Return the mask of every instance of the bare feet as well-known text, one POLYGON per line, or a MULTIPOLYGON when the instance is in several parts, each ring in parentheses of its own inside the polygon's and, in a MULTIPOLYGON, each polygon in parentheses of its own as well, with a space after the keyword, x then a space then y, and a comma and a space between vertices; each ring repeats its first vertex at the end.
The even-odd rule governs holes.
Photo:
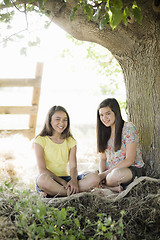
POLYGON ((114 192, 118 192, 119 193, 123 191, 123 187, 121 185, 113 187, 109 187, 105 184, 102 184, 102 188, 104 189, 108 189, 114 192))
POLYGON ((100 195, 98 196, 104 197, 105 196, 104 192, 105 190, 101 188, 95 188, 91 190, 92 193, 96 195, 100 195))
POLYGON ((119 186, 111 187, 107 187, 108 189, 114 192, 118 192, 119 193, 123 191, 123 188, 120 184, 119 186))
POLYGON ((94 188, 91 192, 98 195, 102 197, 106 197, 110 196, 115 193, 119 193, 123 191, 123 187, 121 185, 114 187, 109 187, 103 184, 102 186, 98 188, 94 188))

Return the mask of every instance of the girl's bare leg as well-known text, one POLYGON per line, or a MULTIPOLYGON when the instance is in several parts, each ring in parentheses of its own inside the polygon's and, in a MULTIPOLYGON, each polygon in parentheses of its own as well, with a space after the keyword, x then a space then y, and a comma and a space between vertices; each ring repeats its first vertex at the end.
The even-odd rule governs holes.
POLYGON ((113 169, 112 172, 111 172, 106 175, 106 173, 104 172, 99 174, 99 175, 101 182, 104 178, 106 183, 105 185, 103 185, 103 188, 107 188, 114 192, 119 192, 123 191, 123 186, 122 188, 121 183, 129 183, 132 179, 132 173, 130 169, 128 168, 115 168, 117 169, 113 169))
POLYGON ((40 189, 41 189, 46 193, 52 196, 67 196, 67 191, 64 187, 64 186, 61 185, 55 181, 47 174, 43 174, 39 176, 37 180, 37 184, 40 189))
POLYGON ((112 172, 107 175, 106 178, 106 184, 107 188, 115 192, 120 192, 124 189, 123 188, 120 184, 123 183, 129 183, 132 179, 132 173, 130 169, 128 168, 117 168, 113 170, 112 171, 112 172))
MULTIPOLYGON (((37 182, 38 187, 48 194, 52 196, 58 195, 59 196, 67 196, 67 190, 61 185, 52 179, 49 175, 45 174, 43 174, 38 177, 37 182)), ((88 173, 83 179, 78 181, 79 185, 79 192, 85 192, 90 191, 95 187, 99 186, 100 180, 98 173, 88 173)))
POLYGON ((81 192, 85 192, 90 191, 94 188, 99 186, 100 182, 100 179, 98 173, 91 173, 87 174, 82 180, 79 180, 79 191, 81 192))
POLYGON ((132 179, 132 173, 130 169, 128 168, 117 168, 113 170, 112 171, 112 172, 108 174, 106 178, 106 182, 107 186, 111 187, 118 186, 122 183, 129 183, 132 179))

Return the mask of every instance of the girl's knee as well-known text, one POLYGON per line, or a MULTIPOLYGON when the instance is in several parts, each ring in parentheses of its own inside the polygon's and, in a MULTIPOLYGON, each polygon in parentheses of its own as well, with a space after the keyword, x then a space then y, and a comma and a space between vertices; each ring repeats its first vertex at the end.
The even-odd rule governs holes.
POLYGON ((98 186, 100 182, 100 178, 98 174, 99 173, 91 173, 89 177, 90 177, 90 180, 93 186, 92 187, 98 186))
POLYGON ((43 190, 44 187, 46 186, 48 177, 49 177, 49 175, 45 173, 40 174, 37 178, 37 184, 39 188, 43 190))
POLYGON ((117 167, 116 169, 114 169, 107 175, 106 180, 107 185, 110 186, 119 185, 120 183, 119 184, 120 178, 120 171, 117 167))

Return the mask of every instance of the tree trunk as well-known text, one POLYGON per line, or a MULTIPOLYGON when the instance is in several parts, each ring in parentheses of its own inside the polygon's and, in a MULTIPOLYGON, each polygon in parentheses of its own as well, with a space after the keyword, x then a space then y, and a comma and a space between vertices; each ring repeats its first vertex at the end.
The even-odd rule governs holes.
POLYGON ((129 119, 131 121, 135 124, 140 136, 140 142, 142 146, 142 153, 145 164, 146 175, 154 177, 160 177, 160 107, 160 45, 159 41, 160 35, 160 7, 153 7, 153 1, 149 0, 137 0, 137 3, 141 6, 143 18, 142 26, 131 19, 127 27, 121 24, 113 31, 108 24, 102 31, 100 31, 98 22, 87 21, 86 17, 80 9, 74 21, 70 22, 69 17, 72 9, 77 1, 73 0, 70 0, 66 2, 58 0, 48 0, 46 3, 46 8, 51 11, 50 17, 52 21, 76 38, 80 40, 94 42, 99 44, 110 50, 118 61, 122 68, 126 85, 127 99, 127 107, 129 119))
MULTIPOLYGON (((133 52, 129 58, 125 56, 123 59, 123 64, 120 63, 122 67, 126 86, 127 102, 127 108, 128 116, 129 120, 133 122, 136 126, 139 133, 140 141, 142 148, 143 158, 145 162, 145 168, 147 176, 152 176, 156 177, 160 176, 160 107, 159 109, 160 101, 160 52, 158 51, 156 38, 154 38, 151 44, 145 43, 143 50, 138 53, 133 52)), ((137 45, 135 49, 139 49, 137 45)))

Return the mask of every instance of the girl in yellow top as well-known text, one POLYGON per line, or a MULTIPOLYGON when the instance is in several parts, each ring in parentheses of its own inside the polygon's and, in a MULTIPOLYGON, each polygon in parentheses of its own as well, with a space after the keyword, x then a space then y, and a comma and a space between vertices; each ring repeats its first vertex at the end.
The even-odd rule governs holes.
POLYGON ((34 142, 34 146, 39 170, 40 174, 37 178, 36 183, 36 187, 38 192, 44 192, 49 196, 53 196, 57 195, 62 196, 67 196, 67 194, 74 194, 79 192, 88 191, 97 186, 100 181, 99 177, 97 173, 90 173, 86 175, 78 175, 77 172, 76 146, 76 141, 73 137, 70 131, 70 121, 69 116, 67 112, 63 107, 59 106, 53 106, 49 111, 47 115, 44 127, 40 133, 36 138, 34 142), (70 174, 68 174, 67 169, 69 163, 69 168, 70 174))

